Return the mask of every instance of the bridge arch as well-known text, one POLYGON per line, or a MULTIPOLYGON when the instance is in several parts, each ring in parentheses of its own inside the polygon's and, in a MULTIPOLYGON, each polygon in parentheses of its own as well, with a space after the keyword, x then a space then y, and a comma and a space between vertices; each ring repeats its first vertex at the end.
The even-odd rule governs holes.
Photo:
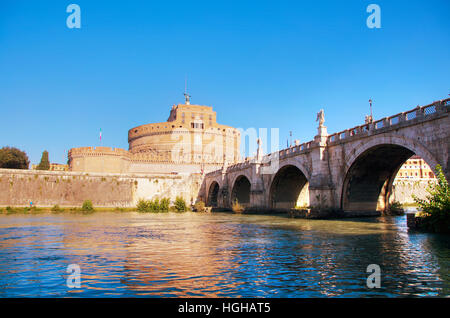
POLYGON ((309 181, 305 174, 297 165, 289 164, 284 164, 273 177, 270 184, 269 197, 269 204, 271 209, 290 209, 296 206, 309 206, 309 181))
POLYGON ((306 162, 302 162, 300 159, 301 156, 294 156, 296 157, 292 157, 285 159, 280 160, 280 165, 278 171, 285 166, 290 165, 297 167, 303 174, 308 180, 310 180, 311 174, 311 168, 307 167, 311 165, 306 162))
POLYGON ((207 196, 207 200, 206 205, 209 206, 214 207, 218 207, 218 197, 220 189, 219 183, 216 181, 212 181, 208 189, 207 196))
POLYGON ((423 158, 432 169, 439 163, 430 152, 421 144, 405 137, 391 136, 375 136, 366 142, 354 146, 350 153, 352 154, 347 161, 343 178, 340 196, 341 208, 345 211, 385 211, 389 205, 389 199, 392 192, 392 185, 398 171, 406 160, 415 154, 423 158))
POLYGON ((235 178, 232 189, 231 194, 230 201, 231 199, 231 205, 237 200, 242 206, 246 207, 250 206, 250 200, 251 184, 250 180, 246 175, 242 174, 235 178))

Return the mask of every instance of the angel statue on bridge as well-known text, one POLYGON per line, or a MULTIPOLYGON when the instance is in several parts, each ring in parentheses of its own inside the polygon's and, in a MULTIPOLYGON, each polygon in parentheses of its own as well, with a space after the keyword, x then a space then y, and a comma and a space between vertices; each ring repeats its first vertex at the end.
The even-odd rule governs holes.
POLYGON ((322 108, 317 114, 316 122, 317 121, 319 121, 319 127, 322 127, 325 121, 324 116, 324 111, 322 108))

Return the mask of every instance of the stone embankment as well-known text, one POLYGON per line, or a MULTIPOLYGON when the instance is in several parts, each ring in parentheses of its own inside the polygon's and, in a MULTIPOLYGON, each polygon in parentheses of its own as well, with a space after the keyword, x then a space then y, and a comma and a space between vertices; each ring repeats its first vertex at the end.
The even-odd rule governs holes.
POLYGON ((51 206, 55 205, 66 206, 81 206, 84 200, 91 200, 96 207, 131 207, 136 205, 137 201, 141 198, 145 199, 168 198, 173 201, 178 196, 183 197, 187 203, 195 202, 202 177, 198 174, 125 174, 66 172, 10 169, 0 169, 0 206, 27 206, 31 202, 37 206, 51 206))

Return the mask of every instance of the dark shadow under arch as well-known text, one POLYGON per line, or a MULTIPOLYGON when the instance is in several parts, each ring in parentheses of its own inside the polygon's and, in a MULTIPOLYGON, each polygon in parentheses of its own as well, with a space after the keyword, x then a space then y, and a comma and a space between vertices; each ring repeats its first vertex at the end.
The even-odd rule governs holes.
POLYGON ((207 206, 216 207, 218 207, 218 200, 219 188, 219 184, 216 182, 214 182, 210 185, 207 198, 207 206))
POLYGON ((271 184, 269 197, 271 209, 290 209, 299 206, 309 206, 309 200, 308 181, 305 175, 301 171, 300 169, 292 165, 288 165, 281 168, 275 175, 271 184))
POLYGON ((242 175, 238 177, 234 183, 232 190, 231 197, 231 204, 233 204, 236 200, 242 205, 245 207, 249 205, 250 203, 250 198, 251 184, 249 180, 246 176, 242 175))
POLYGON ((345 211, 385 211, 388 207, 388 202, 391 192, 392 184, 397 173, 404 162, 414 154, 414 152, 402 146, 390 144, 383 144, 371 148, 359 155, 347 172, 343 185, 341 199, 341 208, 345 211))

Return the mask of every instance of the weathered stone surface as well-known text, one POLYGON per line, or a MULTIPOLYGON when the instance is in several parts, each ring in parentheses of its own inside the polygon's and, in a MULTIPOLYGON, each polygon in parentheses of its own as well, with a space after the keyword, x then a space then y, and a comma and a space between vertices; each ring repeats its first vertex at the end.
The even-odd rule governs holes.
POLYGON ((314 140, 267 155, 229 166, 224 169, 206 173, 199 196, 207 200, 212 195, 218 207, 230 207, 232 198, 228 191, 234 187, 237 179, 246 178, 251 186, 248 192, 250 207, 256 209, 290 209, 296 206, 339 209, 354 215, 363 215, 375 211, 386 211, 391 202, 400 196, 400 186, 393 187, 394 177, 404 161, 414 154, 421 156, 434 171, 437 164, 442 166, 447 179, 450 178, 449 150, 450 146, 450 98, 421 107, 367 124, 359 126, 328 136, 325 127, 319 127, 318 134, 314 140))
POLYGON ((135 174, 112 174, 65 172, 5 169, 0 169, 0 205, 28 205, 31 200, 36 206, 51 206, 57 204, 61 206, 80 206, 84 200, 88 199, 92 200, 94 206, 121 207, 135 206, 139 198, 150 199, 167 197, 173 201, 178 196, 182 196, 188 204, 194 202, 197 197, 198 191, 201 184, 201 176, 194 174, 190 175, 152 174, 141 175, 135 174))

